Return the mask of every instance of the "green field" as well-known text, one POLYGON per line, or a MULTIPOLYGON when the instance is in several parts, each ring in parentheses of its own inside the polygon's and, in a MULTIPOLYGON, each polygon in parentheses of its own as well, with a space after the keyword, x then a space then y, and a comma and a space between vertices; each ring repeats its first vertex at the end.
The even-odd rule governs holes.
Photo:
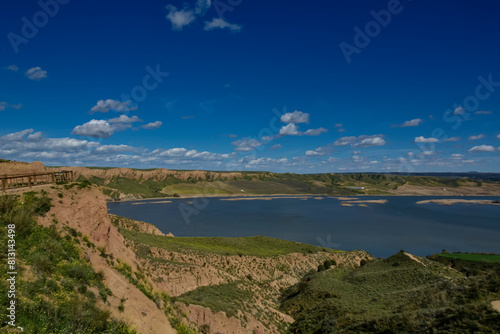
POLYGON ((135 242, 168 250, 179 252, 191 251, 224 255, 243 255, 269 257, 292 253, 292 252, 313 254, 322 251, 333 253, 344 251, 334 250, 296 242, 259 236, 242 238, 214 237, 166 237, 136 232, 124 229, 119 229, 125 238, 135 242))
POLYGON ((453 254, 436 254, 439 256, 448 258, 455 259, 470 261, 479 262, 500 263, 500 255, 494 254, 489 254, 469 253, 457 253, 453 254))

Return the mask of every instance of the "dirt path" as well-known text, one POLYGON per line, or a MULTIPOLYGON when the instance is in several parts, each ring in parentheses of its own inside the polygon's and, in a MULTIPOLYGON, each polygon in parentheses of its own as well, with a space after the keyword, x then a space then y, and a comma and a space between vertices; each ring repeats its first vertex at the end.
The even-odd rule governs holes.
POLYGON ((421 264, 426 267, 427 267, 427 265, 423 263, 423 262, 413 255, 405 252, 405 256, 406 255, 413 260, 421 264))
POLYGON ((491 302, 493 309, 494 309, 499 312, 500 312, 500 300, 496 300, 498 301, 493 301, 491 302))

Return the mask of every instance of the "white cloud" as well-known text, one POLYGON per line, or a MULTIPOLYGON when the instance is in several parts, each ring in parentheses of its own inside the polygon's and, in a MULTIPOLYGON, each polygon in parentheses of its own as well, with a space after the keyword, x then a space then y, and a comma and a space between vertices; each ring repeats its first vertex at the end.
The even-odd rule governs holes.
POLYGON ((420 137, 415 137, 414 142, 415 143, 435 143, 439 142, 439 139, 434 138, 430 137, 431 138, 426 138, 422 136, 418 136, 420 137))
POLYGON ((14 71, 18 71, 19 69, 17 65, 11 65, 6 68, 9 70, 14 71))
POLYGON ((155 122, 149 123, 145 125, 142 126, 142 128, 147 129, 156 129, 162 126, 163 123, 161 121, 157 121, 155 122))
POLYGON ((492 111, 486 111, 480 110, 482 111, 476 111, 475 114, 482 115, 489 115, 493 113, 492 111))
POLYGON ((182 30, 184 26, 191 24, 195 20, 195 16, 193 11, 188 9, 183 9, 179 11, 176 7, 172 5, 168 5, 166 8, 170 11, 169 12, 166 17, 172 24, 172 30, 178 31, 182 30))
POLYGON ((26 129, 21 131, 5 135, 1 137, 0 138, 1 141, 18 141, 22 140, 25 136, 32 133, 33 131, 33 129, 26 129))
POLYGON ((291 113, 286 113, 281 116, 281 122, 286 123, 309 123, 309 120, 310 116, 308 113, 304 113, 300 111, 295 111, 291 113))
POLYGON ((47 71, 43 70, 39 67, 33 67, 35 68, 31 68, 25 72, 25 74, 29 79, 37 81, 43 79, 47 77, 47 71))
POLYGON ((485 136, 484 134, 481 134, 477 135, 473 135, 469 136, 469 138, 467 139, 472 140, 479 140, 484 138, 485 136))
POLYGON ((299 131, 298 132, 298 128, 294 123, 290 123, 285 126, 284 126, 280 129, 279 134, 283 136, 290 135, 299 135, 303 134, 299 131))
POLYGON ((306 151, 305 155, 308 156, 324 156, 333 153, 334 149, 331 147, 326 146, 324 147, 319 147, 313 150, 310 150, 306 151))
POLYGON ((35 140, 33 141, 41 140, 43 136, 42 132, 37 132, 32 134, 31 133, 28 137, 28 140, 35 140))
POLYGON ((500 140, 500 135, 499 133, 496 137, 496 138, 500 140))
POLYGON ((366 138, 361 140, 358 144, 357 146, 362 147, 363 147, 382 146, 386 144, 385 140, 383 138, 379 137, 369 137, 371 138, 366 138))
POLYGON ((343 127, 343 124, 341 123, 337 123, 339 124, 334 125, 339 128, 343 127))
POLYGON ((18 104, 16 105, 10 104, 6 102, 0 101, 0 111, 4 111, 9 108, 12 109, 20 109, 22 108, 22 104, 18 104))
POLYGON ((482 145, 478 146, 475 146, 468 150, 469 153, 486 152, 491 152, 495 150, 496 149, 492 146, 488 145, 482 145))
POLYGON ((242 152, 248 152, 253 150, 257 147, 258 147, 264 144, 263 143, 256 139, 248 138, 242 138, 242 139, 235 141, 231 143, 233 146, 236 146, 235 151, 242 152))
POLYGON ((322 133, 327 133, 328 131, 328 130, 322 127, 321 127, 317 129, 310 129, 304 132, 304 135, 313 136, 317 136, 321 134, 322 133))
POLYGON ((456 142, 461 140, 461 137, 451 137, 444 140, 446 142, 456 142))
POLYGON ((248 167, 259 165, 260 166, 274 166, 278 164, 283 164, 288 163, 288 159, 286 158, 276 159, 263 157, 259 158, 256 158, 252 156, 246 156, 239 160, 239 163, 243 163, 244 164, 248 167))
POLYGON ((408 121, 405 121, 402 125, 401 123, 400 127, 415 127, 420 125, 423 121, 422 119, 418 118, 417 119, 413 119, 408 121))
POLYGON ((216 29, 224 29, 226 28, 234 32, 239 32, 243 28, 239 25, 230 23, 221 18, 214 18, 210 21, 205 22, 204 30, 206 31, 210 31, 216 29))
POLYGON ((136 152, 138 149, 134 147, 126 145, 103 145, 94 149, 93 153, 100 154, 114 154, 128 152, 136 152))
POLYGON ((92 120, 82 125, 77 126, 73 129, 72 134, 83 136, 89 136, 95 138, 108 138, 115 132, 115 128, 106 121, 104 120, 98 120, 92 119, 92 120))
POLYGON ((166 158, 173 162, 186 162, 195 160, 197 161, 201 160, 206 161, 213 161, 222 160, 230 157, 230 154, 224 154, 214 153, 206 151, 202 152, 195 150, 188 150, 185 148, 173 148, 165 150, 163 149, 158 149, 153 151, 150 155, 151 157, 166 158))
POLYGON ((456 108, 453 113, 455 115, 463 115, 467 112, 466 111, 463 107, 460 106, 456 108))
POLYGON ((276 150, 282 148, 282 145, 280 144, 276 144, 274 145, 269 149, 272 150, 276 150))
POLYGON ((211 0, 197 0, 195 11, 196 14, 199 15, 205 15, 206 11, 210 8, 211 4, 211 0))
POLYGON ((332 144, 335 146, 346 146, 350 145, 354 147, 363 147, 382 146, 386 144, 386 141, 383 139, 384 135, 362 135, 357 137, 353 136, 343 137, 337 140, 332 144))
POLYGON ((116 100, 109 99, 105 100, 99 100, 95 106, 91 108, 91 113, 98 112, 106 113, 112 110, 114 111, 121 112, 125 112, 134 111, 138 109, 139 108, 135 106, 131 106, 132 102, 133 101, 129 100, 122 102, 116 100))
POLYGON ((459 154, 455 153, 450 155, 451 159, 463 159, 465 156, 463 154, 459 154))
POLYGON ((107 121, 110 123, 129 123, 140 122, 144 122, 136 116, 129 117, 126 115, 121 114, 119 117, 110 119, 107 121))

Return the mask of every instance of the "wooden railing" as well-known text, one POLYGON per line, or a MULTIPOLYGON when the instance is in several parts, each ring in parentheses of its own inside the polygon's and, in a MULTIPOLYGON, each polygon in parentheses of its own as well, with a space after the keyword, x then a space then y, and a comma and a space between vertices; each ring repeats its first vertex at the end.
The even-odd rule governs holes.
POLYGON ((5 193, 8 189, 14 189, 28 187, 30 188, 35 185, 43 184, 47 184, 59 182, 64 182, 73 181, 74 176, 73 171, 67 171, 63 170, 58 172, 42 172, 26 173, 14 174, 6 175, 8 174, 0 175, 2 191, 5 193))

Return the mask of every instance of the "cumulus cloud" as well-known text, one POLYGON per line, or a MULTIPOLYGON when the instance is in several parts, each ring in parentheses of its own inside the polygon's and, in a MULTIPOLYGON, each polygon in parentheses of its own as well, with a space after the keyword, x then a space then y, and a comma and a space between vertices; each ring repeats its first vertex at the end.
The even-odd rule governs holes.
POLYGON ((382 146, 386 144, 386 141, 383 139, 384 135, 372 135, 368 136, 366 135, 362 135, 357 137, 353 136, 343 137, 337 140, 332 144, 335 146, 346 146, 350 145, 354 147, 363 147, 382 146))
POLYGON ((82 125, 77 126, 73 129, 72 134, 83 136, 89 136, 95 138, 108 138, 114 133, 115 129, 111 124, 104 120, 98 120, 92 119, 92 120, 82 125))
POLYGON ((434 138, 430 137, 431 138, 426 138, 422 136, 418 136, 420 137, 415 137, 414 142, 415 143, 435 143, 439 142, 439 139, 434 138))
POLYGON ((417 119, 413 119, 408 121, 406 121, 399 126, 401 127, 416 127, 420 125, 423 121, 422 119, 418 118, 417 119))
POLYGON ((43 138, 42 133, 40 132, 33 133, 33 129, 27 129, 22 131, 9 134, 0 138, 0 148, 5 151, 9 150, 11 154, 17 153, 22 154, 26 154, 30 153, 31 155, 38 154, 37 152, 48 151, 52 151, 66 153, 79 151, 97 147, 99 143, 92 142, 85 140, 81 140, 70 138, 43 138))
POLYGON ((323 147, 319 147, 313 150, 310 150, 306 151, 305 155, 308 156, 323 156, 331 154, 335 150, 331 147, 327 146, 323 147))
POLYGON ((90 109, 91 113, 98 112, 106 113, 112 110, 114 111, 121 112, 125 112, 134 111, 138 109, 138 107, 130 105, 133 103, 131 100, 129 100, 122 102, 116 100, 108 99, 106 100, 99 100, 95 106, 90 109))
POLYGON ((309 123, 309 120, 310 116, 308 113, 304 113, 300 111, 295 111, 291 113, 286 113, 281 116, 281 122, 286 123, 309 123))
POLYGON ((298 131, 298 127, 294 123, 290 123, 285 126, 284 126, 280 129, 279 134, 283 136, 290 135, 301 135, 301 133, 302 132, 298 131))
POLYGON ((19 69, 17 65, 11 65, 6 68, 9 70, 14 71, 18 71, 19 69))
POLYGON ((26 135, 30 134, 35 130, 31 129, 26 129, 21 131, 5 135, 1 137, 0 138, 1 141, 19 141, 23 139, 26 135))
POLYGON ((161 121, 157 121, 155 122, 149 123, 142 126, 142 128, 147 129, 156 129, 162 126, 163 123, 161 121))
POLYGON ((43 70, 39 67, 33 67, 35 68, 31 68, 25 72, 25 74, 29 79, 33 80, 38 81, 47 77, 47 71, 43 70))
POLYGON ((496 149, 492 146, 488 145, 481 145, 479 146, 475 146, 468 150, 469 153, 488 152, 491 152, 495 150, 496 149))
POLYGON ((475 114, 482 115, 489 115, 493 113, 492 111, 486 111, 480 110, 482 111, 476 111, 475 114))
POLYGON ((110 123, 127 123, 144 122, 136 116, 129 117, 126 115, 120 115, 120 116, 116 118, 112 118, 107 121, 110 123))
POLYGON ((461 140, 461 137, 451 137, 444 140, 446 142, 456 142, 461 140))
POLYGON ((210 31, 216 29, 229 29, 230 31, 237 32, 241 31, 242 27, 239 25, 230 23, 221 18, 214 18, 210 21, 205 22, 204 30, 206 31, 210 31))
POLYGON ((469 138, 467 139, 472 140, 479 140, 484 138, 485 136, 484 134, 481 134, 477 135, 473 135, 469 136, 469 138))
POLYGON ((327 133, 328 131, 328 130, 322 127, 321 127, 317 129, 310 129, 304 132, 304 135, 311 136, 318 136, 323 133, 327 133))
POLYGON ((276 150, 282 148, 282 145, 280 144, 276 144, 272 146, 271 146, 270 150, 276 150))
POLYGON ((496 137, 496 138, 500 140, 500 135, 499 133, 496 137))
POLYGON ((243 152, 247 152, 251 151, 260 146, 264 144, 263 143, 256 139, 250 138, 242 138, 242 139, 232 142, 231 144, 236 147, 234 151, 243 152))
POLYGON ((193 10, 186 9, 178 10, 174 5, 169 5, 166 7, 169 11, 166 17, 172 24, 172 30, 178 31, 182 30, 184 26, 191 24, 195 19, 195 15, 193 10))

